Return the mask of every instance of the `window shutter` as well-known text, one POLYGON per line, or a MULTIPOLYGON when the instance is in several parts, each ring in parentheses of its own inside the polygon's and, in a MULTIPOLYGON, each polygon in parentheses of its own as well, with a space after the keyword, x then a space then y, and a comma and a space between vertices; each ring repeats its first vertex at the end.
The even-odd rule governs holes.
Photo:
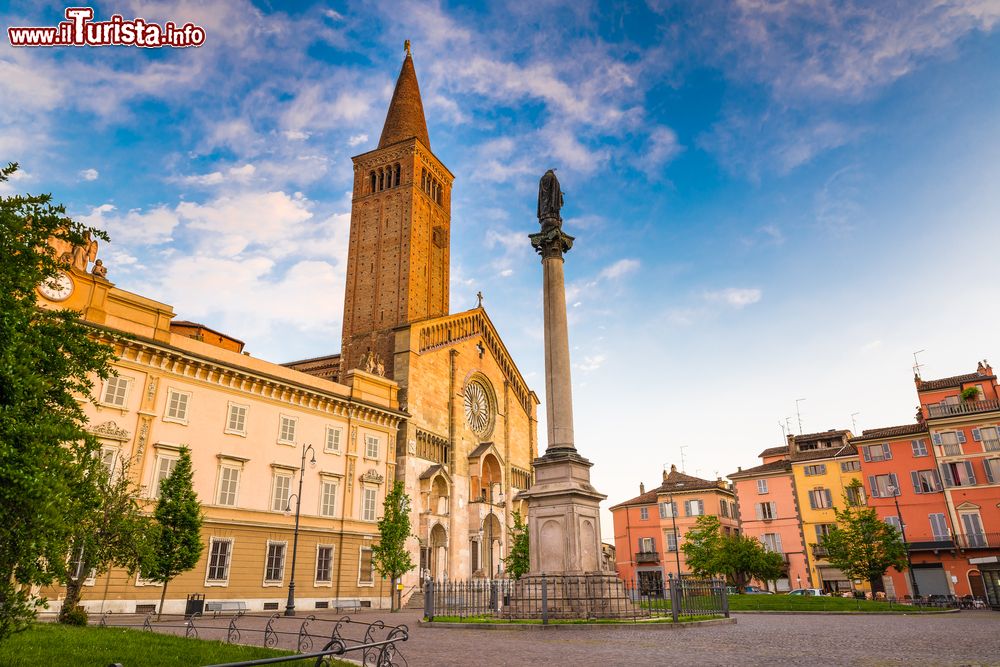
POLYGON ((990 460, 984 460, 984 468, 988 482, 992 484, 996 481, 992 470, 990 464, 990 460))
POLYGON ((871 460, 868 446, 863 446, 862 448, 863 458, 865 462, 871 462, 871 460))
POLYGON ((809 497, 810 507, 813 509, 817 509, 816 500, 816 496, 814 491, 810 491, 808 495, 809 495, 809 497))
POLYGON ((957 439, 959 443, 964 443, 966 442, 966 438, 965 434, 963 430, 957 430, 956 433, 957 439))
POLYGON ((702 500, 698 500, 699 514, 700 515, 704 515, 704 501, 702 500))
POLYGON ((936 433, 932 435, 932 439, 933 443, 937 445, 941 445, 942 443, 942 439, 940 434, 936 433))
POLYGON ((915 471, 911 471, 910 473, 912 482, 914 489, 915 494, 921 494, 922 492, 919 479, 918 473, 915 471))
POLYGON ((898 496, 901 495, 901 489, 899 485, 897 475, 894 473, 890 473, 890 480, 892 485, 895 489, 894 495, 898 496))
POLYGON ((871 491, 871 497, 880 497, 879 491, 876 480, 875 476, 871 475, 869 477, 869 484, 871 491))
POLYGON ((982 439, 981 433, 980 429, 976 428, 973 428, 972 431, 973 440, 979 443, 982 439))
POLYGON ((940 491, 942 487, 941 477, 937 469, 932 469, 931 471, 934 479, 935 491, 940 491))
POLYGON ((891 460, 892 456, 890 447, 888 443, 882 444, 883 456, 884 460, 891 460))
POLYGON ((755 506, 756 513, 756 517, 759 521, 763 519, 763 503, 757 503, 755 506))
POLYGON ((955 482, 953 474, 949 464, 942 464, 940 470, 943 481, 945 487, 951 487, 955 486, 955 482))
POLYGON ((964 461, 964 463, 971 486, 976 484, 976 479, 973 467, 971 461, 964 461))
POLYGON ((770 517, 773 519, 777 518, 776 503, 774 502, 770 502, 769 505, 770 513, 770 517))
POLYGON ((826 507, 833 507, 832 498, 832 492, 828 489, 824 489, 824 493, 826 501, 826 507))

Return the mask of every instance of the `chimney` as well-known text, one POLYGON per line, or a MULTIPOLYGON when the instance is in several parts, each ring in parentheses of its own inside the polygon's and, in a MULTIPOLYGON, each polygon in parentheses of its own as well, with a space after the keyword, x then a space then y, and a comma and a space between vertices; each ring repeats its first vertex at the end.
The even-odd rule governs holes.
POLYGON ((983 369, 985 374, 990 376, 994 374, 992 369, 990 365, 987 360, 984 359, 982 363, 983 365, 983 369))
POLYGON ((639 489, 640 495, 645 493, 645 488, 644 483, 640 482, 639 489))
POLYGON ((742 472, 742 467, 740 466, 738 466, 738 472, 742 472))

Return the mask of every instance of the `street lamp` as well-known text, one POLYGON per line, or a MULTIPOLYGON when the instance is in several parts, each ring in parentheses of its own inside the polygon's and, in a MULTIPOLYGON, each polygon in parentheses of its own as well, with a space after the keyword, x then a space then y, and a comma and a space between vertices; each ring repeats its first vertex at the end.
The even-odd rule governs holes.
POLYGON ((681 569, 679 553, 680 549, 676 520, 676 507, 671 493, 668 497, 668 500, 670 504, 670 513, 675 544, 675 555, 677 571, 677 576, 678 584, 681 580, 681 569))
POLYGON ((906 554, 907 568, 913 591, 915 597, 920 597, 919 588, 913 571, 909 548, 905 533, 905 525, 902 518, 898 498, 900 494, 900 490, 893 485, 888 485, 887 490, 892 494, 897 514, 897 519, 899 523, 901 536, 906 554))
POLYGON ((286 606, 284 616, 295 616, 295 601, 294 597, 295 583, 295 573, 301 504, 301 498, 304 475, 306 454, 312 452, 310 464, 311 469, 316 466, 315 450, 311 444, 303 444, 299 473, 299 481, 298 492, 289 496, 285 510, 286 516, 291 510, 291 497, 295 496, 296 500, 295 511, 295 521, 293 537, 293 551, 291 565, 290 581, 286 606))

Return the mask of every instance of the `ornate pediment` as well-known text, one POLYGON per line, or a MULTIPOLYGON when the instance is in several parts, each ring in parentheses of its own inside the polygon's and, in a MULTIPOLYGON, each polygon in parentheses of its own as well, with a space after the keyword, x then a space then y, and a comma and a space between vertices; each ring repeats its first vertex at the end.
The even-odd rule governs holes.
POLYGON ((370 469, 364 473, 360 476, 360 480, 363 482, 378 484, 382 484, 384 481, 384 476, 378 473, 375 469, 370 469))
POLYGON ((131 435, 129 431, 120 427, 113 421, 107 421, 92 428, 91 432, 101 438, 111 439, 124 442, 131 440, 131 435))

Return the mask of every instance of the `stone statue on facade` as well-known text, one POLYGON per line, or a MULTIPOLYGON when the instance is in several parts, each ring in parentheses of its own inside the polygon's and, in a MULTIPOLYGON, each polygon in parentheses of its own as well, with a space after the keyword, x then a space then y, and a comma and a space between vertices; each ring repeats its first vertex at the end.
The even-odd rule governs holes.
POLYGON ((560 211, 563 204, 563 194, 558 180, 553 170, 549 169, 540 180, 539 189, 537 211, 538 218, 541 222, 544 230, 547 224, 554 224, 558 227, 561 223, 560 211))
POLYGON ((98 247, 97 241, 92 239, 89 231, 84 233, 84 241, 79 245, 73 246, 72 250, 71 261, 72 266, 81 271, 86 272, 89 264, 96 259, 98 247))
POLYGON ((95 263, 91 271, 91 274, 97 277, 106 279, 107 275, 107 267, 103 263, 102 259, 96 259, 95 263))

